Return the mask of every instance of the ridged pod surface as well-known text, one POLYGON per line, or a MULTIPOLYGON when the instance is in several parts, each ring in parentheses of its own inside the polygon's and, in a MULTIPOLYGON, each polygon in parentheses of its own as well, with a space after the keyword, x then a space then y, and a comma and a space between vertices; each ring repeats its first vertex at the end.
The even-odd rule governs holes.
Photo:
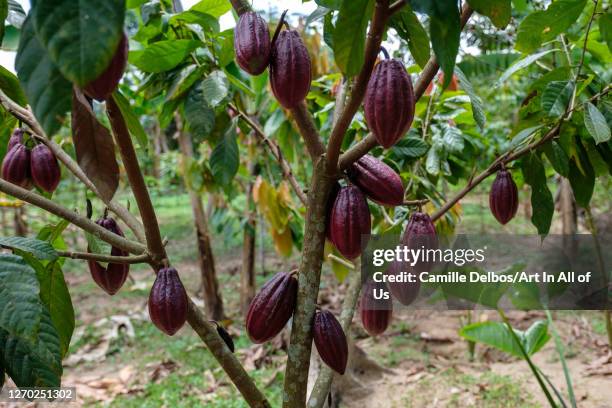
POLYGON ((285 30, 280 32, 276 40, 272 45, 270 68, 270 81, 272 90, 279 103, 285 108, 290 109, 294 107, 304 100, 310 89, 311 77, 311 61, 308 52, 297 31, 293 30, 285 30))
POLYGON ((510 172, 504 169, 498 171, 498 172, 492 185, 489 197, 489 203, 491 211, 495 218, 502 224, 506 224, 516 215, 518 208, 518 190, 510 172))
POLYGON ((128 49, 129 45, 127 36, 123 33, 114 56, 106 69, 100 76, 88 84, 84 89, 85 94, 99 101, 104 101, 112 94, 117 87, 124 73, 128 57, 128 49))
POLYGON ((24 144, 16 143, 11 149, 7 151, 2 164, 2 178, 11 183, 27 189, 31 186, 30 169, 30 158, 31 154, 24 144))
POLYGON ((23 143, 23 141, 24 131, 20 128, 16 128, 12 133, 7 145, 7 152, 12 149, 15 145, 23 143))
POLYGON ((149 296, 148 304, 149 314, 152 321, 161 331, 171 336, 177 332, 183 325, 187 319, 188 301, 187 294, 176 269, 172 267, 167 267, 159 270, 149 296))
POLYGON ((382 282, 376 282, 370 279, 364 286, 360 301, 360 313, 363 327, 370 335, 375 336, 383 333, 390 323, 392 316, 392 312, 393 304, 391 299, 375 299, 373 291, 376 290, 378 294, 382 290, 386 290, 386 285, 382 282))
MULTIPOLYGON (((394 298, 404 305, 407 306, 414 302, 418 295, 420 290, 420 280, 418 279, 414 282, 388 282, 389 289, 394 298)), ((400 276, 402 272, 416 273, 415 269, 411 267, 409 263, 405 262, 393 262, 387 271, 387 275, 391 276, 393 275, 400 276)))
POLYGON ((264 72, 270 61, 271 48, 270 35, 267 23, 256 12, 244 12, 240 17, 234 32, 234 45, 236 60, 239 66, 251 75, 258 75, 264 72))
MULTIPOLYGON (((416 211, 411 216, 401 239, 401 243, 411 249, 437 249, 439 246, 438 238, 436 232, 435 227, 429 215, 422 212, 416 211)), ((431 269, 432 263, 426 260, 419 260, 412 268, 414 273, 420 273, 431 269)))
POLYGON ((47 192, 52 193, 57 187, 61 179, 61 171, 57 159, 51 150, 45 144, 38 144, 31 150, 30 170, 33 181, 38 187, 47 192))
POLYGON ((380 204, 390 206, 397 206, 403 204, 404 192, 403 185, 400 176, 390 167, 381 161, 370 155, 365 155, 350 167, 348 171, 348 175, 350 179, 370 199, 380 204))
POLYGON ((256 343, 263 343, 273 338, 280 333, 294 312, 297 297, 298 281, 292 274, 281 272, 275 275, 267 282, 263 286, 253 299, 249 307, 246 319, 246 330, 251 340, 256 343))
MULTIPOLYGON (((125 282, 129 272, 129 264, 112 263, 108 263, 106 267, 97 262, 92 260, 88 260, 88 265, 93 279, 104 291, 110 295, 115 295, 125 282)), ((110 217, 106 217, 95 222, 102 227, 118 235, 123 237, 124 235, 114 219, 110 217)), ((111 256, 125 256, 129 255, 127 252, 115 247, 111 247, 111 256)))
POLYGON ((335 182, 331 190, 326 207, 326 212, 327 216, 326 221, 326 237, 331 243, 331 213, 337 196, 341 188, 340 184, 337 182, 335 182))
POLYGON ((402 62, 390 58, 379 62, 375 67, 367 86, 364 102, 365 119, 370 129, 381 146, 388 148, 394 145, 409 129, 414 117, 415 97, 411 80, 402 62))
POLYGON ((323 310, 317 312, 314 319, 313 336, 314 342, 321 359, 332 369, 342 375, 345 373, 348 357, 348 346, 345 334, 339 322, 331 312, 323 310))
POLYGON ((341 254, 348 259, 353 259, 359 256, 362 251, 362 235, 369 235, 371 232, 371 223, 370 212, 365 197, 358 187, 350 185, 340 189, 334 203, 330 217, 330 235, 331 241, 341 254))

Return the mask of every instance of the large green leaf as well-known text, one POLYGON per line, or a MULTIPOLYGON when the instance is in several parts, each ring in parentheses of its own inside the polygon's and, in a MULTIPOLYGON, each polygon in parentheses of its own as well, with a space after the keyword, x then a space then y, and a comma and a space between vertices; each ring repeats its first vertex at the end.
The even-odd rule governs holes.
POLYGON ((479 13, 490 18, 494 25, 501 29, 505 28, 511 20, 511 0, 467 0, 470 6, 479 13))
POLYGON ((21 257, 10 254, 0 254, 0 329, 13 336, 34 341, 40 326, 42 309, 39 299, 39 285, 35 272, 21 257))
POLYGON ((566 30, 577 21, 588 0, 558 0, 551 3, 547 9, 543 11, 536 11, 527 16, 521 23, 518 28, 517 37, 515 48, 524 53, 531 53, 538 49, 542 43, 552 40, 558 35, 566 30))
POLYGON ((62 75, 36 36, 31 18, 29 16, 24 23, 21 34, 19 47, 15 63, 19 79, 36 117, 48 135, 55 133, 60 127, 64 114, 70 109, 72 85, 62 75))
POLYGON ((187 95, 184 106, 184 111, 185 119, 189 129, 194 136, 204 139, 207 138, 213 129, 215 124, 215 112, 206 101, 202 86, 202 82, 200 82, 191 88, 191 89, 187 95))
POLYGON ((597 144, 609 141, 610 140, 611 134, 610 129, 603 114, 590 102, 585 102, 584 120, 585 126, 589 133, 593 138, 597 144))
POLYGON ((228 96, 229 90, 229 83, 226 74, 222 71, 216 70, 212 72, 203 80, 201 85, 204 98, 208 105, 214 108, 228 96))
POLYGON ((578 137, 575 137, 574 141, 577 153, 570 161, 569 174, 568 178, 573 191, 575 200, 578 205, 584 208, 588 207, 594 191, 595 173, 588 156, 578 137))
POLYGON ((599 25, 600 33, 602 37, 606 43, 610 52, 612 52, 612 13, 609 9, 606 13, 602 14, 599 18, 599 25))
POLYGON ((426 31, 423 27, 415 14, 407 4, 401 11, 393 15, 389 23, 397 32, 399 36, 407 42, 412 56, 419 66, 424 67, 430 57, 430 45, 428 36, 426 31))
POLYGON ((549 116, 555 117, 559 117, 564 114, 569 104, 574 88, 574 81, 553 81, 548 83, 542 94, 541 101, 542 110, 549 116))
POLYGON ((13 334, 0 328, 0 360, 6 372, 18 387, 60 387, 62 370, 60 346, 58 335, 46 308, 42 307, 39 320, 40 324, 36 331, 36 339, 34 340, 13 334))
POLYGON ((193 5, 189 10, 208 14, 218 19, 220 17, 231 10, 231 3, 226 0, 203 0, 193 5))
POLYGON ((175 67, 183 61, 183 59, 202 44, 200 41, 179 39, 181 40, 164 40, 152 44, 143 50, 133 51, 129 52, 129 61, 144 72, 157 73, 167 71, 175 67))
POLYGON ((472 114, 475 121, 481 130, 483 130, 486 122, 486 117, 482 101, 478 94, 475 91, 472 85, 460 68, 457 65, 455 68, 455 74, 456 74, 462 89, 468 94, 472 107, 472 114))
POLYGON ((538 321, 534 323, 524 332, 516 329, 512 329, 520 341, 520 345, 516 341, 509 329, 507 325, 501 322, 490 322, 484 322, 474 323, 463 327, 458 334, 468 340, 485 344, 512 355, 519 358, 524 358, 522 351, 520 346, 524 349, 527 355, 531 356, 542 348, 550 338, 546 322, 542 321, 538 321))
POLYGON ((532 152, 526 156, 522 161, 522 170, 525 182, 531 186, 531 197, 532 215, 531 220, 533 224, 537 229, 539 235, 547 235, 549 231, 554 211, 554 204, 552 195, 547 185, 547 181, 543 164, 538 154, 532 152))
POLYGON ((58 255, 50 243, 33 238, 21 237, 0 237, 0 246, 20 250, 31 254, 36 258, 42 260, 54 260, 58 258, 58 255))
POLYGON ((547 158, 555 170, 562 176, 567 177, 569 173, 569 158, 565 152, 556 141, 554 141, 547 143, 542 147, 547 158))
POLYGON ((420 138, 414 137, 406 137, 401 139, 394 147, 392 152, 396 155, 403 159, 413 159, 421 157, 426 154, 429 149, 429 145, 420 138))
POLYGON ((132 109, 128 100, 117 90, 113 94, 113 98, 120 110, 122 115, 125 120, 129 133, 134 137, 142 149, 148 149, 148 136, 138 118, 132 109))
POLYGON ((373 0, 343 0, 333 34, 333 46, 335 62, 343 73, 348 77, 356 75, 360 70, 364 61, 366 29, 372 13, 374 2, 373 0))
POLYGON ((464 142, 462 133, 460 129, 454 126, 449 126, 443 129, 443 142, 445 147, 449 152, 458 153, 462 152, 464 148, 464 142))
POLYGON ((61 357, 66 356, 75 325, 75 316, 71 298, 61 267, 58 262, 53 262, 41 269, 37 269, 37 275, 40 286, 40 299, 49 311, 52 322, 57 331, 60 343, 61 357))
POLYGON ((519 60, 514 63, 509 67, 504 72, 499 78, 497 85, 498 86, 500 85, 513 75, 515 73, 520 70, 530 66, 536 61, 542 57, 552 52, 560 51, 557 49, 552 49, 550 50, 542 51, 542 52, 531 55, 519 60))
POLYGON ((65 77, 76 84, 82 87, 98 77, 108 66, 116 51, 123 32, 123 27, 125 12, 125 0, 46 0, 37 2, 31 13, 38 38, 48 51, 51 58, 65 77))
POLYGON ((0 66, 0 88, 8 97, 21 106, 26 106, 27 102, 26 97, 17 77, 11 72, 2 66, 0 66))
POLYGON ((221 186, 229 186, 239 167, 239 152, 238 150, 236 129, 237 121, 234 119, 227 130, 214 148, 210 158, 210 168, 214 178, 221 186))

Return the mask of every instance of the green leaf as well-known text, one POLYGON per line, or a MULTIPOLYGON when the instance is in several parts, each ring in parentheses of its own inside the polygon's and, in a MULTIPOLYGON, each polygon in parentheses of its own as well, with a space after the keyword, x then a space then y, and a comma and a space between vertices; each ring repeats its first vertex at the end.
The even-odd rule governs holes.
POLYGON ((141 148, 146 150, 148 147, 148 136, 138 118, 132 109, 127 99, 121 94, 119 90, 116 90, 113 94, 113 98, 119 109, 126 123, 129 133, 134 137, 141 148))
POLYGON ((79 86, 83 87, 103 73, 108 66, 116 51, 123 32, 123 26, 125 14, 125 0, 46 0, 37 2, 31 13, 38 38, 47 50, 51 58, 65 77, 79 86))
POLYGON ((486 116, 484 110, 483 104, 481 99, 475 91, 472 85, 465 75, 457 65, 455 68, 455 73, 458 79, 462 89, 468 94, 472 107, 472 114, 475 121, 481 130, 483 130, 486 122, 486 116))
POLYGON ((511 0, 467 0, 470 6, 479 13, 490 18, 494 25, 500 29, 504 29, 510 21, 511 17, 511 0))
POLYGON ((537 154, 532 152, 526 156, 522 161, 522 170, 525 182, 531 186, 531 205, 533 210, 531 219, 532 223, 537 229, 539 234, 544 236, 548 234, 550 227, 554 211, 554 204, 552 195, 547 185, 547 181, 543 164, 540 158, 537 154))
POLYGON ((60 348, 58 334, 45 307, 41 307, 40 324, 36 331, 36 339, 32 340, 0 329, 0 365, 4 366, 5 371, 18 387, 59 387, 61 382, 62 369, 60 348))
POLYGON ((541 128, 542 128, 543 125, 539 125, 532 127, 526 128, 517 133, 512 139, 510 143, 510 149, 514 149, 519 146, 519 145, 536 131, 541 128))
MULTIPOLYGON (((508 327, 505 323, 488 321, 471 324, 463 327, 459 332, 460 336, 468 340, 485 344, 512 355, 519 358, 524 358, 520 346, 510 332, 508 327)), ((525 332, 515 329, 513 329, 527 355, 531 356, 542 348, 550 338, 547 324, 542 321, 537 321, 528 328, 525 332)))
POLYGON ((455 153, 459 153, 463 151, 464 147, 464 142, 461 130, 454 126, 449 126, 444 129, 443 134, 443 142, 448 151, 455 153))
POLYGON ((553 39, 558 35, 566 30, 577 21, 586 4, 586 0, 558 0, 551 3, 547 9, 543 11, 536 11, 527 16, 521 23, 518 28, 517 37, 515 48, 520 51, 527 54, 533 52, 539 48, 542 43, 547 42, 553 39))
POLYGON ((218 19, 220 17, 231 10, 231 3, 225 0, 202 0, 190 8, 189 11, 195 11, 208 14, 218 19))
POLYGON ((210 158, 210 166, 213 176, 218 183, 223 186, 229 186, 231 182, 238 170, 239 164, 239 152, 237 142, 236 127, 237 123, 236 119, 233 119, 229 127, 222 138, 214 148, 210 158))
POLYGON ((575 200, 578 205, 584 208, 589 206, 594 191, 595 175, 594 171, 587 154, 579 139, 575 137, 574 142, 576 145, 577 155, 570 160, 569 176, 568 178, 573 191, 575 200), (578 166, 577 160, 579 160, 579 164, 578 166))
POLYGON ((27 102, 26 97, 17 77, 11 72, 2 66, 0 66, 0 89, 12 100, 21 106, 26 106, 27 102))
POLYGON ((400 12, 394 14, 390 20, 389 25, 395 29, 400 37, 407 42, 410 51, 412 56, 418 65, 423 68, 430 58, 430 42, 426 31, 423 27, 415 14, 407 4, 402 8, 400 12))
POLYGON ((204 98, 208 105, 214 108, 228 96, 229 92, 229 83, 227 77, 223 71, 216 70, 212 72, 203 80, 201 85, 204 98))
POLYGON ((218 33, 220 29, 218 19, 213 16, 209 14, 193 10, 189 10, 176 15, 171 18, 171 22, 180 21, 191 24, 197 24, 206 30, 210 31, 214 33, 218 33))
POLYGON ((549 116, 555 117, 559 117, 564 114, 569 104, 574 88, 574 81, 553 81, 548 83, 542 94, 541 101, 542 110, 549 116))
POLYGON ((567 177, 569 173, 569 159, 566 153, 556 141, 549 142, 551 143, 546 143, 543 147, 544 152, 547 158, 557 173, 565 177, 567 177))
POLYGON ((558 49, 551 49, 534 54, 526 57, 517 61, 510 66, 500 77, 496 85, 499 86, 508 79, 515 73, 522 69, 530 66, 536 61, 545 55, 550 54, 548 53, 559 51, 558 49))
POLYGON ((335 62, 343 73, 349 77, 356 75, 360 70, 364 62, 366 30, 374 5, 374 0, 343 0, 340 9, 333 34, 333 46, 335 62))
MULTIPOLYGON (((85 232, 87 243, 88 243, 87 248, 88 252, 98 254, 106 255, 110 254, 112 249, 111 245, 91 233, 85 232)), ((108 263, 98 261, 98 263, 104 267, 106 267, 108 263)))
POLYGON ((31 18, 29 16, 24 23, 21 34, 19 47, 15 62, 17 73, 26 95, 36 117, 49 137, 60 128, 63 116, 70 109, 72 89, 72 85, 64 78, 36 36, 31 18))
POLYGON ((71 297, 60 265, 56 261, 48 264, 45 268, 41 270, 37 269, 37 274, 40 287, 40 299, 49 311, 52 322, 57 331, 60 343, 61 357, 66 356, 75 325, 75 317, 71 297))
POLYGON ((203 139, 207 138, 214 127, 215 123, 215 111, 207 104, 202 87, 202 81, 191 88, 185 101, 184 110, 185 119, 191 133, 195 136, 203 139))
POLYGON ((610 129, 603 114, 590 102, 585 102, 584 120, 585 126, 589 133, 593 138, 597 144, 609 141, 610 140, 611 134, 610 129))
POLYGON ((328 9, 339 10, 342 4, 342 0, 315 0, 315 3, 320 6, 328 8, 328 9))
POLYGON ((413 159, 421 157, 426 154, 429 149, 429 145, 420 138, 414 137, 404 137, 394 146, 393 153, 398 155, 401 158, 413 159))
POLYGON ((427 156, 425 165, 427 172, 433 175, 438 175, 440 172, 440 168, 441 164, 439 155, 437 149, 433 145, 429 151, 427 156))
POLYGON ((329 13, 333 12, 332 11, 326 7, 318 6, 306 19, 305 24, 304 22, 305 27, 309 27, 313 22, 321 20, 329 13))
POLYGON ((42 260, 49 260, 53 261, 59 257, 50 243, 33 238, 21 237, 0 237, 0 246, 1 246, 13 249, 17 249, 31 254, 36 258, 42 260))
POLYGON ((129 61, 144 72, 158 73, 170 70, 180 64, 188 55, 202 44, 200 41, 179 39, 181 40, 167 40, 159 41, 150 45, 143 50, 133 51, 129 52, 129 61))
POLYGON ((599 17, 599 25, 600 33, 602 37, 606 43, 610 52, 612 52, 612 12, 608 11, 599 17))

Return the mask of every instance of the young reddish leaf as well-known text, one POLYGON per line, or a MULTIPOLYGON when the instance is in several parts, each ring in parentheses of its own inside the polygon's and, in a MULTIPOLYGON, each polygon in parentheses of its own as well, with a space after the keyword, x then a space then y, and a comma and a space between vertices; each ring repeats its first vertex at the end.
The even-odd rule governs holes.
POLYGON ((119 169, 115 155, 114 143, 110 131, 97 120, 89 102, 79 89, 74 88, 73 92, 72 113, 72 128, 73 138, 78 164, 92 181, 105 200, 111 200, 117 190, 119 178, 119 169))

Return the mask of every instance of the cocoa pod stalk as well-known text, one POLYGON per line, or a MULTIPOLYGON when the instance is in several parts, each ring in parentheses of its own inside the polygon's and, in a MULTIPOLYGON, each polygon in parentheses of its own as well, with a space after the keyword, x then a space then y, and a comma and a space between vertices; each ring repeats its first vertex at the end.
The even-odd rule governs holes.
POLYGON ((516 215, 518 208, 518 190, 510 172, 505 169, 499 170, 490 190, 489 201, 491 211, 495 218, 503 225, 507 223, 516 215))
POLYGON ((101 102, 109 98, 117 87, 124 73, 128 57, 128 49, 129 45, 127 36, 123 32, 117 48, 117 49, 114 55, 105 71, 95 79, 85 86, 84 93, 88 96, 101 102))
POLYGON ((325 310, 316 312, 314 320, 313 335, 314 342, 321 359, 332 369, 342 375, 344 374, 346 368, 348 357, 348 346, 345 334, 339 322, 331 312, 325 310))
POLYGON ((263 343, 273 338, 280 333, 294 312, 297 297, 298 281, 292 274, 281 272, 271 278, 261 289, 252 300, 246 318, 246 330, 251 340, 255 343, 263 343))
POLYGON ((378 294, 383 292, 387 289, 384 282, 376 282, 372 280, 368 280, 364 286, 360 301, 360 313, 363 327, 371 336, 375 336, 381 334, 386 330, 390 323, 392 316, 393 303, 391 299, 375 299, 374 294, 374 290, 378 294))
POLYGON ((366 122, 379 144, 385 148, 390 148, 408 131, 414 118, 415 97, 411 80, 402 62, 394 59, 386 59, 379 62, 375 67, 367 86, 364 102, 364 109, 366 122))
MULTIPOLYGON (((88 264, 91 275, 96 284, 110 295, 115 295, 123 285, 129 273, 129 264, 115 263, 108 263, 106 267, 93 260, 88 260, 88 264)), ((98 225, 118 235, 123 237, 124 235, 114 219, 110 217, 106 217, 95 221, 98 225)), ((111 256, 128 256, 127 252, 115 247, 111 247, 111 256)))
POLYGON ((341 254, 348 259, 353 259, 359 256, 362 251, 362 237, 367 240, 371 231, 371 226, 370 211, 365 198, 363 194, 358 187, 352 185, 341 188, 334 203, 330 217, 330 235, 331 241, 341 254))
POLYGON ((149 296, 148 304, 149 314, 152 321, 161 331, 171 336, 175 334, 184 324, 187 318, 188 302, 187 294, 176 269, 172 267, 166 267, 159 270, 149 296))
POLYGON ((273 93, 280 104, 285 108, 290 109, 295 107, 304 100, 310 89, 311 77, 311 61, 308 52, 297 31, 293 30, 283 30, 278 35, 272 45, 270 68, 270 82, 273 93))
POLYGON ((38 187, 47 192, 52 193, 57 187, 61 179, 61 171, 57 159, 51 150, 45 144, 38 144, 31 150, 30 170, 33 181, 38 187))
POLYGON ((242 14, 239 19, 234 32, 234 45, 236 60, 239 66, 251 75, 259 75, 264 72, 270 61, 271 46, 270 41, 270 35, 267 23, 255 12, 250 11, 242 14))
POLYGON ((404 188, 400 176, 390 167, 381 161, 370 155, 365 155, 350 167, 347 172, 350 179, 368 198, 380 204, 388 206, 397 206, 403 204, 404 192, 404 188))

